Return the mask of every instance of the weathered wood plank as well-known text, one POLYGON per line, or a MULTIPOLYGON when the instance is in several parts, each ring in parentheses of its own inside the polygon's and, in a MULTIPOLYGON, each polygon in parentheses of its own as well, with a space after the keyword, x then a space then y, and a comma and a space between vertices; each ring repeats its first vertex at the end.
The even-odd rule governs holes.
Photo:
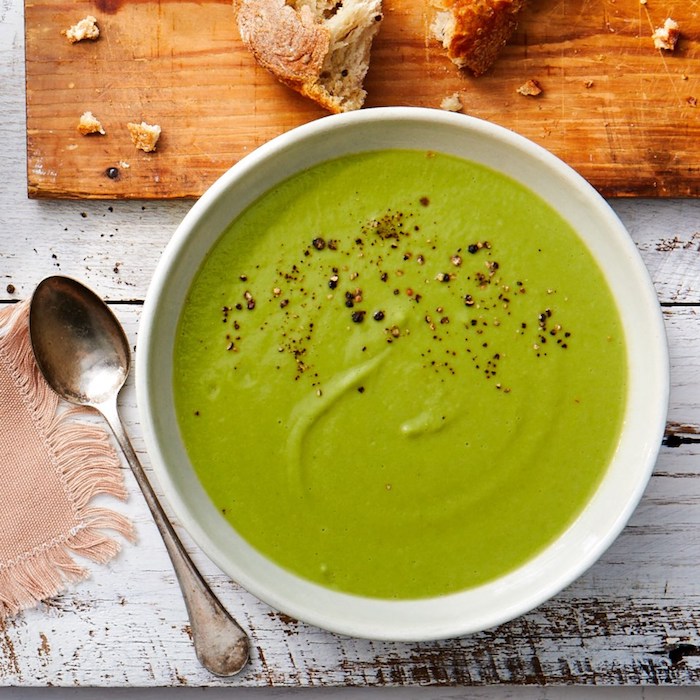
MULTIPOLYGON (((214 178, 251 148, 292 127, 324 115, 321 110, 285 88, 256 64, 238 39, 230 2, 150 2, 34 0, 26 3, 27 32, 28 173, 29 191, 33 196, 114 197, 173 197, 198 195, 214 178), (133 149, 124 123, 143 119, 164 127, 157 153, 146 155, 133 149), (70 45, 59 33, 89 12, 96 15, 103 29, 99 41, 70 45), (76 132, 77 119, 86 108, 95 112, 105 124, 106 136, 85 139, 76 132), (106 168, 129 162, 116 180, 105 177, 106 168)), ((674 53, 655 50, 650 33, 666 19, 668 9, 634 0, 543 0, 531 3, 524 13, 518 30, 493 69, 477 80, 455 69, 430 33, 432 14, 426 0, 384 0, 385 20, 374 47, 371 69, 367 77, 368 106, 409 105, 438 107, 445 97, 459 91, 467 112, 511 128, 549 148, 581 172, 608 196, 697 196, 700 192, 700 169, 697 158, 700 129, 695 107, 700 89, 699 15, 693 3, 677 3, 672 11, 684 34, 674 53), (539 80, 545 91, 539 98, 522 97, 516 89, 531 77, 539 80)))

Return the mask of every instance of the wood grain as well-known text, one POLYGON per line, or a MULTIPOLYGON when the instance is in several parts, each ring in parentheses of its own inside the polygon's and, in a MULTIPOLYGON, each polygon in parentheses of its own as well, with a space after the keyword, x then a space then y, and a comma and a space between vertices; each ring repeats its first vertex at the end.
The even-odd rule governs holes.
MULTIPOLYGON (((26 0, 27 182, 31 197, 110 198, 169 198, 198 196, 213 180, 252 149, 280 133, 324 115, 320 109, 284 87, 256 65, 238 40, 229 0, 127 2, 120 0, 26 0), (125 123, 143 120, 162 125, 163 134, 156 153, 144 154, 131 145, 125 123), (98 41, 71 45, 59 33, 90 12, 96 16, 103 33, 98 41), (104 123, 107 135, 83 137, 76 132, 77 119, 89 109, 104 123), (119 177, 113 180, 105 175, 108 167, 118 167, 119 177)), ((493 70, 476 80, 455 68, 428 34, 431 17, 425 0, 385 0, 385 21, 375 44, 367 85, 367 106, 406 105, 438 107, 444 97, 459 92, 466 113, 504 125, 540 143, 573 166, 606 196, 700 196, 700 77, 700 13, 696 2, 676 3, 671 12, 681 27, 682 37, 674 53, 655 50, 650 35, 666 19, 667 6, 635 0, 532 0, 515 35, 493 70), (539 80, 545 92, 539 97, 520 96, 515 90, 530 77, 539 80)))

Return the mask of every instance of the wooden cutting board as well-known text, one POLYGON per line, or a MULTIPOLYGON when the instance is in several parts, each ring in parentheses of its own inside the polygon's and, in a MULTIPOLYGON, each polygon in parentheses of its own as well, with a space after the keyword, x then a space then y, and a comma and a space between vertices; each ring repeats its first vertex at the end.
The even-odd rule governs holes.
MULTIPOLYGON (((110 198, 168 198, 197 196, 224 171, 256 146, 295 126, 323 116, 323 111, 283 86, 255 64, 237 36, 230 0, 76 0, 25 0, 26 48, 28 191, 31 197, 110 198), (125 123, 142 120, 162 126, 162 136, 156 152, 147 154, 133 148, 125 123), (97 17, 101 32, 99 40, 69 44, 61 32, 89 13, 97 17), (81 136, 75 128, 81 113, 90 109, 102 122, 106 135, 81 136), (117 168, 117 178, 107 177, 108 168, 117 168)), ((385 20, 375 44, 366 85, 369 95, 366 106, 413 105, 439 108, 443 98, 458 91, 466 113, 504 125, 548 148, 584 175, 604 196, 700 196, 700 8, 697 3, 629 0, 531 0, 514 37, 488 75, 475 79, 453 67, 430 35, 431 14, 427 0, 384 0, 385 20), (674 52, 655 50, 650 33, 670 15, 679 23, 682 36, 674 52), (523 96, 516 89, 529 79, 537 79, 544 91, 539 97, 523 96)))

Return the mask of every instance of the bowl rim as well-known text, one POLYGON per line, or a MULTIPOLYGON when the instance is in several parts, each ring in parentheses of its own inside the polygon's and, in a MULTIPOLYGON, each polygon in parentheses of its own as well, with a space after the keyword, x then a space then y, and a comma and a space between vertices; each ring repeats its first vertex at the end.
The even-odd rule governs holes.
MULTIPOLYGON (((136 395, 146 447, 157 480, 171 508, 196 543, 228 575, 256 597, 280 611, 311 624, 344 635, 390 641, 418 641, 447 638, 483 630, 525 614, 559 592, 586 571, 619 535, 641 498, 655 464, 665 427, 670 383, 667 339, 662 316, 651 278, 629 234, 611 207, 585 179, 543 147, 501 126, 474 117, 427 108, 403 107, 381 107, 328 116, 305 124, 280 135, 256 148, 221 175, 191 207, 166 245, 149 286, 139 325, 139 339, 135 362, 136 395), (187 503, 172 474, 158 438, 158 409, 151 393, 151 369, 159 362, 157 324, 159 314, 175 312, 167 294, 170 274, 180 262, 184 249, 196 236, 202 225, 240 183, 274 159, 329 137, 341 130, 363 129, 372 124, 380 127, 456 129, 521 153, 537 171, 542 168, 561 180, 564 188, 580 207, 590 207, 617 244, 632 277, 646 326, 648 362, 654 372, 647 378, 657 407, 646 409, 645 444, 639 446, 635 479, 602 536, 582 546, 577 562, 507 605, 510 575, 471 590, 469 594, 484 594, 488 600, 499 600, 502 606, 464 620, 457 614, 448 617, 441 606, 439 621, 432 620, 434 598, 406 601, 379 601, 338 593, 304 581, 300 584, 306 591, 294 600, 267 582, 262 583, 235 563, 215 542, 187 503), (347 614, 332 615, 335 603, 358 615, 350 620, 347 614), (323 601, 324 609, 318 610, 317 601, 323 601)), ((565 539, 562 534, 536 558, 546 568, 552 565, 550 558, 561 557, 565 539)), ((286 577, 299 578, 272 565, 267 573, 293 585, 286 577)), ((440 597, 459 604, 461 592, 440 597)), ((330 159, 326 157, 312 157, 312 163, 330 159)), ((567 533, 580 521, 580 516, 567 528, 567 533)), ((359 146, 357 152, 373 149, 359 146)), ((629 375, 640 370, 630 367, 629 375)))

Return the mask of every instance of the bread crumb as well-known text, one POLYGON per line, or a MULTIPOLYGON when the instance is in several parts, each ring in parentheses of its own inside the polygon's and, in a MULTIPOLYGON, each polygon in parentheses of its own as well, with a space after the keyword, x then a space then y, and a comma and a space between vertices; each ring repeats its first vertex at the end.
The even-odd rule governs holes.
POLYGON ((647 4, 647 0, 640 0, 640 5, 645 5, 647 4))
POLYGON ((541 86, 537 80, 533 79, 529 79, 522 85, 516 90, 519 94, 527 96, 538 96, 542 94, 543 90, 541 86))
POLYGON ((697 98, 693 97, 694 96, 690 96, 686 98, 686 100, 687 104, 692 107, 696 107, 697 105, 697 98))
POLYGON ((150 125, 143 121, 139 124, 135 123, 128 123, 127 127, 130 133, 134 145, 145 152, 151 152, 155 150, 161 133, 161 127, 158 125, 150 125))
POLYGON ((119 161, 118 165, 122 168, 125 169, 131 168, 130 167, 130 163, 123 161, 119 161))
POLYGON ((444 98, 440 104, 440 108, 447 111, 456 112, 460 112, 463 108, 463 106, 460 95, 460 94, 456 92, 451 95, 444 98))
POLYGON ((82 135, 97 134, 103 135, 106 133, 100 121, 93 115, 91 111, 86 111, 81 116, 78 124, 77 129, 82 135))
POLYGON ((100 33, 95 16, 89 15, 65 31, 61 31, 71 44, 84 40, 95 40, 99 37, 100 33))
POLYGON ((680 35, 679 24, 670 18, 667 18, 662 27, 657 27, 652 35, 655 48, 664 50, 673 51, 680 35))
POLYGON ((585 88, 589 89, 593 87, 594 87, 595 84, 594 81, 589 79, 590 80, 586 80, 584 83, 585 88))

